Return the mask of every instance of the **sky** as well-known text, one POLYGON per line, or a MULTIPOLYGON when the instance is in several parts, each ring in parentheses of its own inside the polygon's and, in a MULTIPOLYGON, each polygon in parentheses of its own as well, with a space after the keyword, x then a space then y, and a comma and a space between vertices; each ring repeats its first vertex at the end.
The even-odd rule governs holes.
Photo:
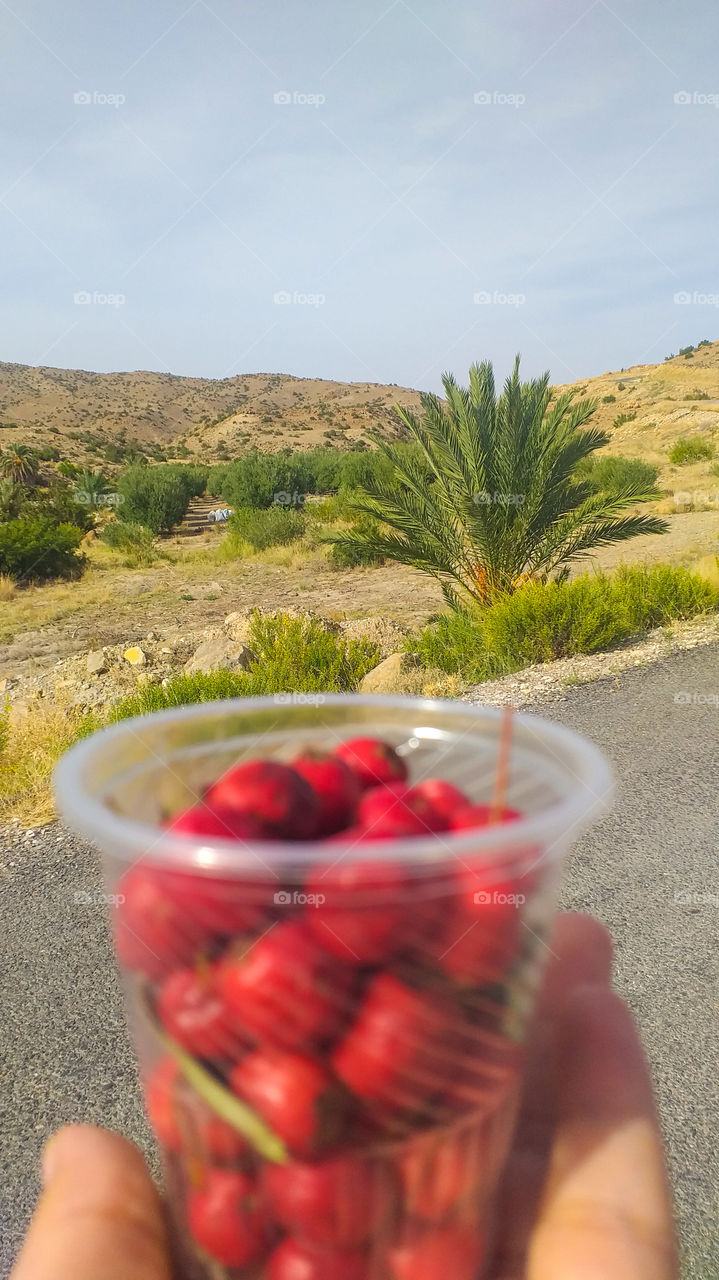
POLYGON ((276 1, 94 0, 0 0, 0 37, 5 56, 0 101, 0 229, 3 273, 0 361, 108 371, 146 369, 213 378, 263 371, 438 390, 444 369, 465 381, 470 363, 489 358, 503 377, 519 351, 528 377, 549 369, 554 383, 661 359, 685 344, 719 337, 717 245, 719 80, 715 54, 719 24, 715 0, 661 6, 654 0, 516 0, 438 3, 428 0, 276 1))

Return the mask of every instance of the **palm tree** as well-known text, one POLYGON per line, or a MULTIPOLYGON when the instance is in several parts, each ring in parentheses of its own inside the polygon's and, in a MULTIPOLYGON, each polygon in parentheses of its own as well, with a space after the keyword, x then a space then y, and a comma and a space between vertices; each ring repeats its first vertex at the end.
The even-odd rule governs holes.
POLYGON ((98 498, 107 494, 110 490, 108 479, 102 470, 95 472, 85 468, 78 475, 75 482, 77 490, 84 494, 87 494, 91 503, 95 504, 98 498))
POLYGON ((37 457, 29 446, 20 444, 10 446, 0 458, 0 473, 5 476, 20 484, 32 483, 37 478, 38 466, 37 457))
POLYGON ((667 523, 654 516, 624 513, 628 507, 650 496, 640 483, 627 483, 613 494, 596 493, 575 474, 578 464, 610 439, 602 430, 584 427, 596 409, 597 401, 575 399, 571 391, 554 398, 548 375, 528 382, 519 381, 519 356, 501 394, 496 394, 492 365, 487 362, 471 367, 469 389, 459 387, 451 374, 443 375, 445 403, 433 394, 422 395, 422 415, 397 407, 398 415, 422 450, 419 464, 376 435, 372 438, 393 464, 396 483, 373 482, 352 508, 380 520, 385 528, 332 534, 331 540, 420 569, 439 579, 446 601, 454 608, 483 606, 531 578, 545 579, 598 547, 646 533, 667 531, 667 523))

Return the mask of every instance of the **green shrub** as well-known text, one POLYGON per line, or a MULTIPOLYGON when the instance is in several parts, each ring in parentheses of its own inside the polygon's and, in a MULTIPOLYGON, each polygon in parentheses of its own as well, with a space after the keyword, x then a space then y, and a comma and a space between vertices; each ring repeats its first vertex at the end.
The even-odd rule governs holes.
POLYGON ((615 403, 616 401, 616 396, 612 394, 608 394, 602 398, 602 403, 606 404, 615 403))
POLYGON ((696 388, 691 392, 683 397, 684 401, 709 400, 709 393, 705 390, 696 388))
POLYGON ((136 523, 121 521, 113 521, 105 526, 100 535, 101 541, 111 548, 125 553, 124 565, 134 568, 151 565, 156 560, 157 554, 154 544, 154 534, 147 527, 136 523))
MULTIPOLYGON (((377 566, 385 563, 384 557, 374 553, 367 547, 357 544, 342 543, 333 541, 333 535, 329 532, 322 541, 331 543, 328 559, 331 566, 338 569, 350 568, 364 566, 377 566)), ((380 526, 378 522, 368 515, 362 515, 354 521, 351 531, 356 531, 364 535, 375 536, 380 533, 380 526)))
POLYGON ((263 550, 274 545, 286 545, 302 536, 305 530, 305 519, 303 511, 293 507, 274 505, 266 509, 248 508, 241 508, 235 512, 228 522, 228 541, 235 544, 239 542, 246 542, 255 550, 263 550))
POLYGON ((248 644, 257 655, 257 661, 249 671, 233 672, 219 669, 208 674, 177 675, 164 686, 149 684, 115 706, 111 718, 117 720, 169 707, 232 697, 298 693, 354 691, 364 675, 380 660, 377 647, 367 640, 348 640, 327 632, 315 619, 292 618, 288 615, 264 615, 256 613, 251 622, 248 644))
POLYGON ((621 381, 617 383, 617 390, 622 391, 626 390, 626 385, 625 383, 621 381))
POLYGON ((695 435, 694 437, 681 437, 676 440, 669 453, 670 462, 677 465, 684 465, 689 463, 712 459, 715 455, 715 445, 711 442, 695 435))
POLYGON ((459 612, 440 616, 436 622, 408 640, 408 648, 419 654, 424 663, 477 682, 503 675, 530 665, 582 653, 590 653, 611 647, 642 630, 652 628, 676 618, 689 618, 707 610, 719 608, 719 591, 705 579, 682 568, 633 566, 620 568, 614 575, 584 575, 571 582, 530 583, 477 616, 459 612))
MULTIPOLYGON (((379 450, 320 447, 312 450, 263 454, 255 449, 230 464, 211 467, 207 480, 208 492, 221 494, 225 501, 236 508, 247 507, 266 508, 276 504, 276 495, 287 495, 287 505, 297 501, 295 495, 334 494, 341 490, 356 490, 374 482, 392 483, 392 468, 385 456, 379 450)), ((398 446, 421 466, 421 456, 416 444, 406 444, 398 446)))
POLYGON ((126 522, 146 525, 154 534, 167 533, 177 524, 181 522, 188 508, 191 498, 204 492, 208 474, 207 469, 184 464, 169 464, 152 466, 134 465, 118 477, 117 488, 124 500, 123 517, 126 522))
POLYGON ((638 459, 630 459, 619 456, 602 456, 592 455, 577 468, 577 475, 591 486, 592 491, 613 494, 617 494, 631 487, 639 494, 653 497, 657 492, 656 485, 659 472, 658 467, 638 459))
POLYGON ((39 516, 33 519, 20 519, 0 525, 0 573, 5 573, 15 580, 41 581, 59 577, 77 576, 81 571, 85 559, 76 552, 84 535, 82 529, 70 523, 57 524, 51 518, 39 516))
POLYGON ((614 420, 613 426, 616 428, 635 420, 637 416, 636 412, 622 412, 614 420))

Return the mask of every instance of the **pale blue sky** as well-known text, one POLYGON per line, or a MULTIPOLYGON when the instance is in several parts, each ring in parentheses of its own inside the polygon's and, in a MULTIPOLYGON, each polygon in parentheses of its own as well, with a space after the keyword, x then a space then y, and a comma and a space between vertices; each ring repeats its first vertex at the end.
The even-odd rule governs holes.
POLYGON ((215 377, 258 370, 435 388, 445 367, 463 378, 472 360, 489 357, 503 374, 518 349, 528 374, 548 367, 557 383, 664 356, 689 342, 719 337, 718 292, 717 247, 719 80, 715 55, 719 23, 715 0, 660 7, 655 0, 519 0, 480 4, 374 0, 343 6, 323 0, 295 3, 72 0, 0 0, 0 37, 5 54, 1 105, 0 214, 4 269, 0 360, 101 370, 148 368, 215 377), (315 301, 274 302, 278 291, 315 301), (276 104, 278 92, 299 100, 276 104))

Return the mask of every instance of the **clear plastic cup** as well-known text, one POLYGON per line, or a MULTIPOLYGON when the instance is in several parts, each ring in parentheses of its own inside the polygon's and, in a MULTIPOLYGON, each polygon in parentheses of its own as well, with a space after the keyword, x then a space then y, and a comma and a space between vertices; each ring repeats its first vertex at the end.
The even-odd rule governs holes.
POLYGON ((349 738, 372 735, 393 744, 408 765, 410 782, 440 776, 460 786, 476 804, 492 802, 504 713, 495 708, 421 699, 317 694, 244 699, 185 707, 119 723, 79 743, 59 762, 55 782, 58 807, 72 829, 100 846, 148 1113, 162 1151, 173 1228, 183 1275, 203 1280, 242 1275, 278 1280, 411 1280, 415 1276, 475 1280, 490 1263, 495 1193, 512 1136, 521 1079, 524 1039, 541 976, 564 850, 607 804, 612 785, 609 767, 596 747, 572 732, 532 715, 514 714, 504 803, 525 816, 474 830, 361 842, 351 835, 322 840, 250 841, 180 835, 164 826, 242 758, 289 760, 303 747, 330 748, 349 738))

